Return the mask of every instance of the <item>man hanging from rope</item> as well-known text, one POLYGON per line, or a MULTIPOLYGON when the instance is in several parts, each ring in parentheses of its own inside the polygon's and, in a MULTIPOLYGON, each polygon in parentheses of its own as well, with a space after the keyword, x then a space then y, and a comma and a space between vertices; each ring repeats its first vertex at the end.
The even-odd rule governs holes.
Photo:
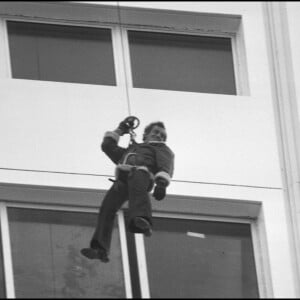
POLYGON ((99 259, 103 262, 108 262, 112 234, 116 212, 120 209, 124 202, 128 200, 129 204, 129 216, 128 231, 135 233, 141 233, 147 236, 151 236, 152 232, 152 212, 150 198, 150 193, 154 186, 153 197, 157 200, 162 200, 166 194, 166 189, 170 182, 174 168, 174 154, 170 148, 165 144, 167 136, 165 127, 163 122, 154 122, 149 124, 144 130, 143 139, 143 143, 136 143, 133 137, 133 131, 138 125, 134 126, 135 120, 139 121, 136 117, 130 116, 121 122, 116 130, 105 133, 101 146, 102 151, 116 164, 115 179, 113 184, 106 194, 99 210, 97 225, 91 240, 89 248, 82 248, 81 254, 90 259, 99 259), (118 146, 119 137, 129 133, 131 136, 131 143, 128 148, 118 146))

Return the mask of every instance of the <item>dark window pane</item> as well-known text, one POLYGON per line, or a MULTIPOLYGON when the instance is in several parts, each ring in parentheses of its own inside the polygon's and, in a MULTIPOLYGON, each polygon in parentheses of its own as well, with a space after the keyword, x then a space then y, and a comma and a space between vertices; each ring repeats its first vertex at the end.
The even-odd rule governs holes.
POLYGON ((116 85, 111 34, 111 29, 57 25, 7 21, 12 71, 12 76, 15 78, 40 80, 82 83, 108 85, 116 85))
POLYGON ((188 35, 134 31, 128 31, 133 81, 134 87, 143 88, 160 89, 184 91, 208 93, 227 94, 235 95, 236 91, 231 44, 231 38, 215 37, 209 37, 188 35))
POLYGON ((8 212, 11 238, 16 298, 125 298, 124 278, 118 228, 115 225, 110 256, 112 261, 106 264, 96 260, 89 260, 80 254, 80 249, 88 246, 96 221, 96 214, 67 212, 10 208, 8 212))
POLYGON ((5 290, 6 290, 5 286, 4 275, 4 270, 3 259, 2 246, 2 242, 1 233, 0 236, 0 297, 1 299, 6 298, 5 290))
POLYGON ((149 276, 150 296, 154 298, 259 298, 258 289, 251 237, 250 225, 243 224, 187 220, 154 218, 155 234, 149 239, 145 238, 147 265, 149 276))

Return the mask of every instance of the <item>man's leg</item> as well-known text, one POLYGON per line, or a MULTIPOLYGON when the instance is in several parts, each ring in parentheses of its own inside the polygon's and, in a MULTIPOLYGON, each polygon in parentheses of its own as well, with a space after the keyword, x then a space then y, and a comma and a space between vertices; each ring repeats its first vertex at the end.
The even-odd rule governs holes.
POLYGON ((143 170, 135 170, 128 176, 128 187, 129 209, 129 230, 136 233, 143 233, 147 236, 151 236, 152 218, 152 209, 149 194, 148 188, 151 181, 150 174, 143 170))
POLYGON ((109 261, 107 255, 109 254, 115 217, 117 212, 120 208, 127 198, 127 188, 125 184, 117 180, 113 185, 108 191, 104 198, 98 214, 97 225, 96 227, 90 243, 90 248, 86 248, 82 249, 81 253, 85 256, 91 259, 97 258, 105 262, 109 261))

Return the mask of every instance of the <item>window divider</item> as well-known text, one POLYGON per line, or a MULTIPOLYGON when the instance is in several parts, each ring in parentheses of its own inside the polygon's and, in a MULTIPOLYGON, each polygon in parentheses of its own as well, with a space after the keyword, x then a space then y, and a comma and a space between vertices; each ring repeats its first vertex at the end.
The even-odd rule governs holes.
POLYGON ((242 24, 241 24, 239 29, 236 33, 232 38, 232 47, 233 59, 234 71, 236 86, 237 95, 246 96, 250 96, 249 83, 247 63, 246 54, 245 52, 243 28, 242 24))
POLYGON ((6 297, 9 298, 15 298, 14 280, 13 271, 12 255, 11 250, 10 236, 9 229, 7 210, 7 208, 4 202, 0 202, 0 215, 1 229, 2 245, 3 259, 4 269, 4 273, 6 292, 6 297))
POLYGON ((132 293, 131 280, 130 273, 129 260, 127 242, 125 225, 124 212, 120 210, 117 215, 118 219, 119 229, 122 258, 123 267, 124 279, 125 284, 126 296, 128 298, 132 298, 132 293))
POLYGON ((128 114, 131 115, 131 106, 129 94, 129 87, 132 87, 131 80, 131 73, 129 68, 128 70, 128 64, 126 60, 127 55, 125 50, 126 48, 126 31, 123 30, 121 24, 118 24, 113 30, 112 32, 113 46, 115 66, 115 70, 116 76, 117 86, 125 89, 126 98, 128 110, 128 114))
POLYGON ((8 39, 7 28, 7 23, 5 18, 1 19, 0 20, 0 32, 2 32, 2 39, 3 43, 2 45, 2 49, 0 49, 0 62, 1 60, 1 55, 3 59, 1 64, 0 65, 0 69, 2 69, 0 76, 1 77, 7 78, 11 78, 12 77, 11 66, 11 60, 10 56, 8 39))
POLYGON ((121 36, 123 44, 123 56, 125 69, 125 73, 126 75, 128 88, 133 88, 132 72, 131 67, 130 51, 129 47, 128 34, 128 28, 126 27, 121 26, 120 28, 121 32, 121 36))
POLYGON ((150 293, 148 275, 146 259, 145 247, 144 242, 144 238, 143 234, 141 234, 137 233, 136 235, 135 233, 135 238, 137 257, 138 265, 140 286, 141 292, 141 298, 150 298, 150 293))
POLYGON ((133 87, 133 83, 131 65, 130 57, 129 42, 128 40, 127 29, 122 26, 122 24, 120 24, 119 29, 119 35, 121 46, 122 55, 121 55, 123 63, 125 83, 126 93, 128 106, 128 110, 130 115, 132 114, 132 102, 130 95, 130 91, 133 87))
POLYGON ((117 86, 122 87, 124 87, 126 83, 125 73, 124 66, 123 68, 124 63, 122 58, 122 54, 121 35, 120 30, 118 26, 115 26, 111 28, 112 32, 112 43, 113 47, 114 65, 116 77, 116 82, 117 86))
POLYGON ((251 223, 251 232, 253 247, 254 257, 256 268, 257 279, 259 292, 261 298, 274 298, 274 293, 272 285, 271 271, 270 266, 270 261, 266 234, 263 214, 261 214, 259 218, 254 222, 251 223))

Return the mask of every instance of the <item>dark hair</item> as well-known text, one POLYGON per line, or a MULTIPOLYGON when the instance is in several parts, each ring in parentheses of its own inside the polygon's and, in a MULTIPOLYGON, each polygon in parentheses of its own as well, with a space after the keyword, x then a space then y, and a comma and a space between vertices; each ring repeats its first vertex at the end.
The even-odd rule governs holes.
POLYGON ((156 121, 158 122, 153 122, 146 126, 144 130, 143 136, 143 140, 144 142, 147 135, 148 134, 149 134, 153 127, 156 126, 160 127, 164 129, 166 129, 164 123, 160 121, 156 121))

